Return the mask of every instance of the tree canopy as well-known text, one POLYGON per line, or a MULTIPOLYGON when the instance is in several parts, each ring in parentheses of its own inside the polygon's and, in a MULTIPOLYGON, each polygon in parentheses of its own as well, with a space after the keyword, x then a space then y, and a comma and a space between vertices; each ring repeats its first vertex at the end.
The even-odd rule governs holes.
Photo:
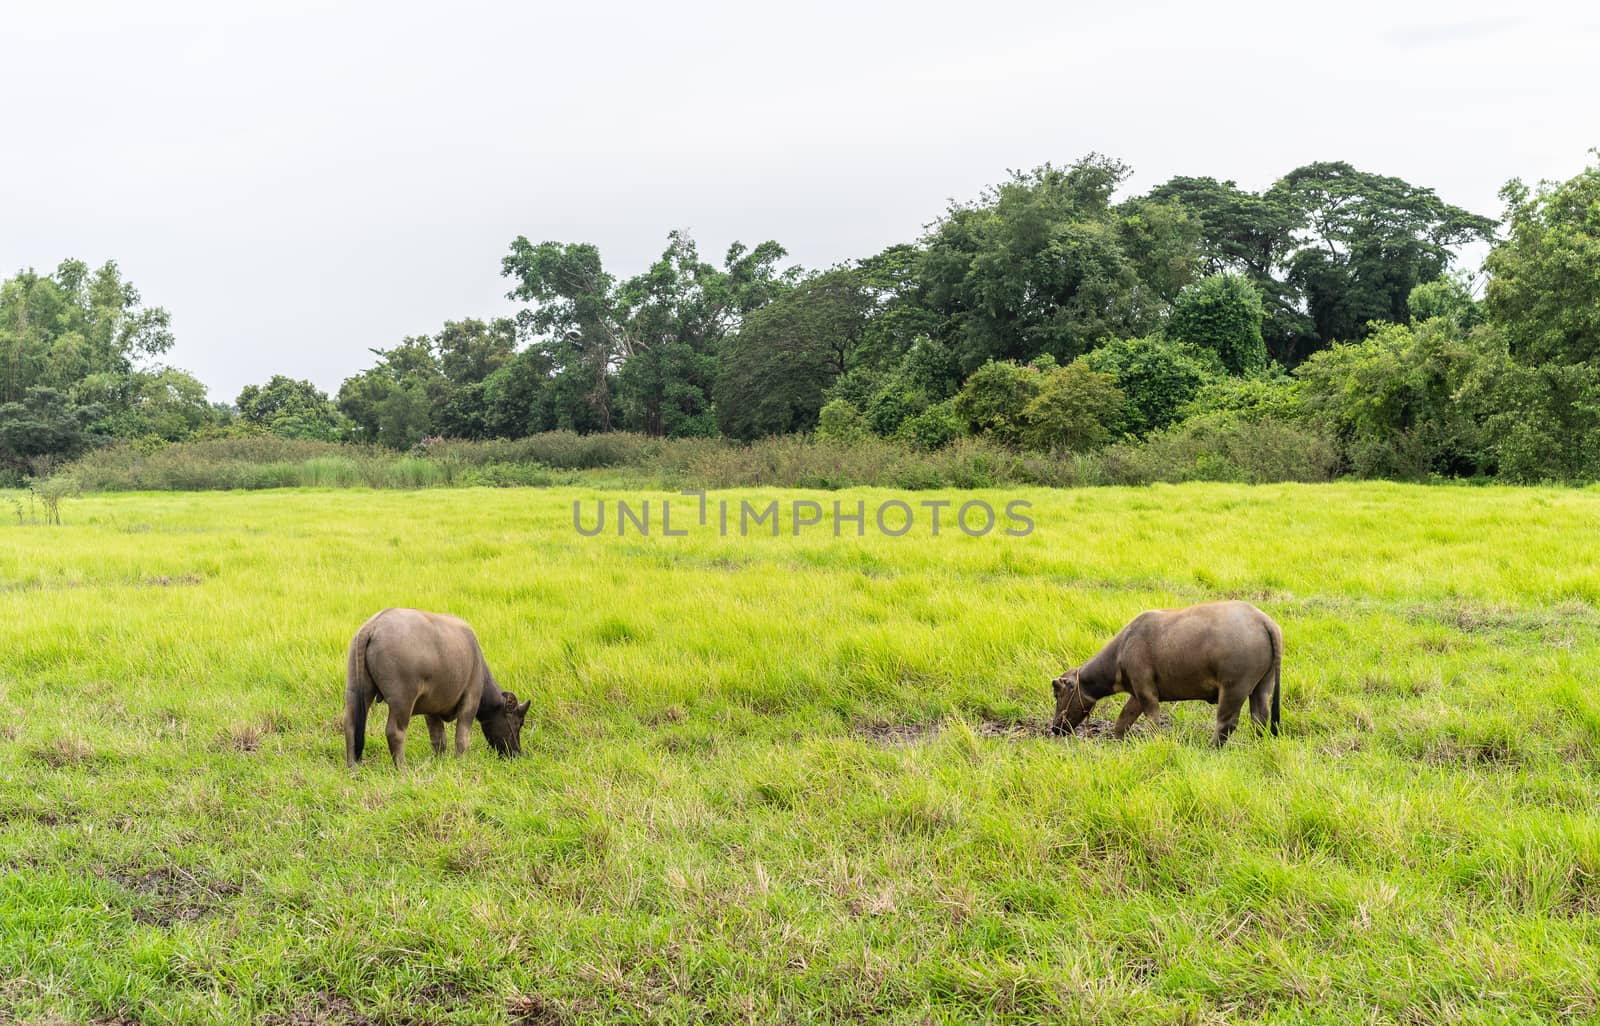
POLYGON ((1506 238, 1496 241, 1495 221, 1450 204, 1429 188, 1334 161, 1305 164, 1256 191, 1212 176, 1176 176, 1142 193, 1131 193, 1129 166, 1092 153, 1074 162, 1014 172, 969 200, 954 201, 917 237, 819 271, 792 266, 779 242, 735 243, 708 260, 689 231, 670 231, 658 257, 632 276, 613 271, 589 242, 514 238, 499 263, 515 316, 459 319, 371 347, 372 360, 329 395, 290 370, 243 389, 232 405, 213 405, 195 378, 161 362, 174 342, 167 311, 146 304, 115 263, 64 262, 47 275, 26 269, 0 283, 0 474, 13 478, 111 439, 173 441, 209 432, 257 432, 408 448, 428 438, 513 438, 553 430, 753 439, 811 430, 836 439, 871 433, 929 450, 974 434, 1017 449, 1080 450, 1168 435, 1189 423, 1227 432, 1243 425, 1307 424, 1338 442, 1345 470, 1394 475, 1503 473, 1522 479, 1600 473, 1591 412, 1600 408, 1600 166, 1562 182, 1506 186, 1506 238), (1463 246, 1492 242, 1481 279, 1456 263, 1463 246))

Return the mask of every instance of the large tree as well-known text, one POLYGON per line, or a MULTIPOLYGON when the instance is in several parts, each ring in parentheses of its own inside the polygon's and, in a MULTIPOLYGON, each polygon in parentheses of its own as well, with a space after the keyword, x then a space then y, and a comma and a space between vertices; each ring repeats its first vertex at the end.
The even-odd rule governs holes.
POLYGON ((1515 357, 1528 364, 1589 362, 1600 358, 1600 167, 1598 163, 1563 183, 1544 183, 1535 191, 1518 181, 1510 182, 1501 194, 1508 204, 1508 237, 1491 251, 1485 264, 1490 276, 1484 299, 1488 315, 1504 334, 1515 357))
POLYGON ((451 390, 449 380, 442 371, 433 338, 413 335, 391 349, 371 349, 378 358, 377 364, 343 381, 338 396, 338 409, 352 423, 352 438, 396 448, 407 448, 434 432, 437 413, 443 410, 451 390))
POLYGON ((1497 222, 1443 202, 1432 189, 1412 185, 1398 178, 1359 171, 1346 162, 1322 162, 1295 169, 1274 185, 1270 193, 1297 213, 1303 226, 1295 252, 1287 259, 1287 281, 1301 293, 1320 345, 1363 337, 1370 322, 1406 323, 1409 319, 1408 297, 1417 285, 1440 278, 1451 265, 1454 248, 1469 242, 1491 239, 1497 222))
POLYGON ((719 423, 724 434, 742 439, 813 429, 827 388, 841 375, 860 365, 875 300, 860 269, 839 268, 813 276, 765 307, 750 314, 723 347, 715 395, 719 423))
POLYGON ((1283 267, 1296 247, 1296 234, 1304 224, 1302 214, 1280 193, 1260 194, 1241 189, 1232 181, 1218 181, 1214 178, 1178 176, 1151 191, 1151 198, 1181 205, 1196 217, 1201 225, 1199 247, 1203 274, 1236 273, 1245 276, 1261 294, 1263 309, 1262 336, 1270 357, 1292 364, 1299 353, 1314 345, 1314 325, 1302 308, 1298 292, 1283 279, 1283 267))
POLYGON ((777 268, 786 251, 775 242, 767 241, 751 249, 736 241, 727 251, 721 269, 700 259, 695 243, 686 233, 672 232, 662 257, 644 273, 624 282, 618 291, 618 317, 632 354, 618 374, 618 391, 630 427, 652 435, 680 436, 713 435, 717 430, 712 394, 717 374, 718 354, 726 336, 749 314, 761 308, 790 286, 794 274, 777 268))
MULTIPOLYGON (((1140 236, 1112 211, 1112 193, 1130 172, 1125 164, 1092 154, 1065 169, 1044 165, 985 192, 976 203, 954 205, 927 235, 922 271, 929 305, 945 318, 939 333, 954 343, 963 372, 969 373, 991 360, 1028 361, 1047 353, 1064 363, 1108 336, 1140 333, 1154 326, 1164 311, 1161 290, 1140 278, 1140 262, 1169 269, 1173 257, 1149 238, 1141 238, 1139 252, 1130 252, 1129 235, 1140 236)), ((1161 281, 1170 287, 1170 275, 1164 270, 1161 281)))
POLYGON ((41 386, 33 386, 15 401, 0 403, 0 469, 10 476, 43 473, 46 466, 55 460, 77 456, 95 440, 90 426, 105 415, 105 409, 97 405, 79 405, 65 392, 41 386))
POLYGON ((309 381, 293 379, 283 375, 275 375, 264 385, 248 385, 242 389, 235 403, 241 421, 285 437, 304 438, 330 441, 339 438, 343 432, 343 420, 328 396, 309 381))
POLYGON ((741 319, 790 287, 795 273, 777 268, 786 251, 771 240, 751 248, 736 242, 729 249, 720 268, 701 260, 693 240, 686 233, 672 232, 662 257, 643 273, 620 283, 604 269, 596 247, 548 242, 535 246, 520 236, 503 262, 502 273, 519 281, 509 297, 536 304, 519 315, 519 324, 551 361, 554 387, 566 394, 579 391, 592 413, 591 423, 578 423, 565 400, 558 404, 575 430, 608 430, 622 425, 656 435, 708 434, 716 428, 711 396, 720 344, 741 319))
POLYGON ((144 306, 139 292, 112 261, 93 269, 82 261, 66 260, 47 276, 27 269, 0 284, 0 407, 6 410, 0 430, 7 434, 14 464, 22 458, 63 457, 76 454, 95 437, 151 437, 172 440, 183 438, 216 418, 201 384, 188 374, 156 362, 173 344, 169 314, 162 308, 144 306), (58 444, 58 450, 39 449, 44 444, 58 444))
POLYGON ((1295 168, 1262 194, 1209 178, 1177 177, 1153 190, 1150 197, 1177 203, 1192 211, 1203 225, 1201 248, 1210 272, 1233 271, 1245 275, 1263 296, 1263 340, 1271 357, 1291 366, 1334 341, 1361 338, 1372 321, 1405 322, 1409 317, 1408 297, 1416 286, 1439 279, 1450 266, 1456 246, 1490 237, 1495 222, 1444 202, 1433 191, 1395 178, 1361 171, 1344 162, 1322 162, 1295 168))
POLYGON ((616 318, 615 279, 604 270, 598 248, 589 244, 567 244, 549 241, 536 245, 519 235, 502 261, 502 275, 517 282, 506 297, 534 304, 517 315, 518 326, 549 360, 554 389, 560 393, 558 419, 560 426, 578 431, 611 430, 614 422, 613 379, 619 363, 631 354, 631 345, 616 318))
POLYGON ((92 270, 82 261, 66 260, 49 276, 26 270, 0 285, 0 401, 16 400, 32 385, 69 390, 88 375, 98 373, 126 374, 167 351, 173 344, 169 313, 160 307, 143 307, 139 291, 125 279, 114 261, 92 270))

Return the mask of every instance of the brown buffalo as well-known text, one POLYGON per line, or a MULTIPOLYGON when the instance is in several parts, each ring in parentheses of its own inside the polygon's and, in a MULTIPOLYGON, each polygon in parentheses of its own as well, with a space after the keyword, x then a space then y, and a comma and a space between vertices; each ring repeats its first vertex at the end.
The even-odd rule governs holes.
POLYGON ((404 745, 409 719, 418 712, 426 717, 434 754, 445 752, 444 723, 455 720, 455 754, 466 752, 474 718, 480 723, 489 746, 502 755, 519 755, 521 730, 530 702, 517 703, 515 694, 499 689, 470 626, 454 616, 394 607, 376 614, 357 631, 348 649, 345 729, 347 765, 353 767, 362 757, 368 711, 375 700, 389 703, 386 734, 392 758, 397 768, 404 768, 404 745))
POLYGON ((1117 692, 1131 695, 1113 726, 1113 735, 1120 739, 1142 714, 1159 723, 1161 701, 1202 700, 1218 705, 1214 744, 1222 747, 1235 728, 1244 703, 1248 698, 1254 724, 1278 734, 1280 674, 1283 645, 1281 629, 1270 617, 1245 601, 1222 601, 1173 610, 1152 610, 1140 614, 1120 631, 1100 652, 1077 668, 1067 670, 1052 682, 1057 707, 1052 725, 1056 734, 1074 731, 1100 699, 1117 692))

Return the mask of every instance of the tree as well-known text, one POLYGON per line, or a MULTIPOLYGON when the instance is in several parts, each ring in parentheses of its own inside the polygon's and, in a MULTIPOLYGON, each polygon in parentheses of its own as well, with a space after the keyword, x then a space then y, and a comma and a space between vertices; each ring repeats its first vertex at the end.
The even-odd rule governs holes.
POLYGON ((740 439, 809 430, 815 425, 827 389, 843 375, 862 365, 867 329, 876 304, 860 270, 839 268, 813 276, 749 315, 723 345, 714 395, 718 419, 723 434, 740 439))
POLYGON ((845 442, 855 442, 869 436, 870 433, 859 410, 846 399, 834 399, 824 405, 819 413, 817 432, 819 438, 845 442))
POLYGON ((1261 332, 1263 311, 1260 293, 1246 278, 1239 274, 1223 273, 1210 276, 1180 293, 1167 323, 1167 334, 1176 339, 1216 353, 1227 370, 1235 375, 1249 375, 1265 370, 1267 355, 1261 332))
POLYGON ((34 385, 67 390, 92 373, 130 373, 138 364, 165 353, 173 343, 168 312, 158 307, 143 307, 139 291, 123 277, 114 261, 93 270, 80 261, 66 260, 49 277, 26 270, 0 285, 0 401, 13 401, 34 385))
POLYGON ((34 463, 42 459, 69 458, 79 455, 94 442, 89 426, 104 416, 105 409, 97 405, 78 405, 63 391, 34 385, 19 400, 0 404, 0 465, 15 474, 31 473, 34 463))
POLYGON ((1120 427, 1127 399, 1111 375, 1094 372, 1081 357, 1072 363, 1046 372, 1041 390, 1022 410, 1026 425, 1023 432, 1024 443, 1035 449, 1081 451, 1097 448, 1106 444, 1120 427))
MULTIPOLYGON (((404 450, 435 431, 452 394, 452 382, 444 374, 434 339, 427 336, 411 336, 392 349, 371 349, 379 361, 372 367, 342 382, 338 397, 338 410, 351 421, 353 439, 404 450)), ((458 325, 446 325, 447 330, 458 325)))
POLYGON ((109 372, 91 375, 81 380, 73 391, 76 401, 101 407, 106 413, 94 426, 95 433, 124 438, 153 438, 169 441, 179 441, 218 421, 218 411, 209 403, 205 386, 190 374, 174 368, 157 366, 147 370, 136 370, 126 374, 109 372))
POLYGON ((1424 321, 1435 318, 1444 318, 1462 332, 1468 331, 1483 321, 1482 305, 1473 297, 1469 279, 1457 274, 1448 274, 1438 279, 1415 286, 1408 298, 1408 304, 1413 321, 1424 321))
POLYGON ((1208 275, 1230 272, 1245 275, 1261 294, 1263 306, 1263 339, 1270 355, 1284 364, 1294 362, 1297 354, 1314 343, 1314 325, 1301 308, 1298 292, 1281 278, 1280 271, 1296 247, 1296 234, 1304 225, 1303 215, 1280 193, 1255 193, 1242 190, 1232 181, 1219 182, 1211 177, 1177 177, 1171 179, 1148 194, 1153 199, 1179 204, 1197 218, 1201 226, 1199 243, 1202 271, 1208 275))
POLYGON ((1194 213, 1201 225, 1199 250, 1205 273, 1241 272, 1258 284, 1272 280, 1295 246, 1295 234, 1303 224, 1300 213, 1280 195, 1251 193, 1240 189, 1233 181, 1219 182, 1214 178, 1177 176, 1150 192, 1150 199, 1176 203, 1194 213))
POLYGON ((1507 205, 1508 237, 1490 251, 1485 265, 1490 276, 1484 301, 1489 318, 1504 334, 1514 357, 1528 364, 1590 362, 1600 358, 1600 164, 1593 165, 1564 183, 1542 183, 1536 191, 1514 180, 1500 192, 1507 205))
POLYGON ((632 353, 617 377, 620 397, 628 415, 629 425, 648 434, 669 436, 714 435, 717 429, 712 396, 723 340, 746 316, 766 305, 789 288, 796 273, 777 268, 786 251, 775 242, 767 241, 751 249, 737 242, 728 248, 721 270, 699 259, 694 241, 685 233, 672 232, 664 255, 648 271, 625 282, 618 291, 619 313, 632 353))
POLYGON ((1344 162, 1323 162, 1297 168, 1274 185, 1270 194, 1298 213, 1306 230, 1288 261, 1288 282, 1302 294, 1320 344, 1361 338, 1370 322, 1405 323, 1409 318, 1408 298, 1415 286, 1439 278, 1451 265, 1453 247, 1477 240, 1491 240, 1496 222, 1443 202, 1432 189, 1415 186, 1400 179, 1363 172, 1344 162))
POLYGON ((1109 206, 1113 191, 1129 172, 1126 165, 1093 154, 1063 170, 1046 164, 984 193, 976 204, 955 204, 928 234, 921 270, 928 305, 944 319, 937 334, 953 343, 962 371, 970 372, 990 361, 1027 361, 1047 352, 1060 361, 1073 359, 1107 336, 1149 330, 1164 311, 1160 291, 1140 279, 1139 266, 1124 244, 1125 227, 1109 206))
POLYGON ((514 438, 559 428, 579 430, 571 418, 586 416, 592 411, 579 397, 564 409, 553 364, 546 349, 535 347, 518 352, 482 383, 484 429, 487 435, 493 437, 514 438))
POLYGON ((1216 355, 1183 342, 1158 336, 1111 340, 1087 355, 1089 369, 1111 375, 1126 397, 1124 426, 1136 435, 1143 435, 1163 428, 1177 421, 1184 407, 1193 400, 1202 387, 1223 373, 1223 369, 1216 355))
POLYGON ((468 318, 460 321, 448 321, 433 338, 432 346, 439 371, 451 385, 458 388, 482 382, 511 359, 515 352, 517 343, 515 322, 509 318, 498 318, 490 321, 468 318))
POLYGON ((917 414, 901 422, 895 436, 925 451, 934 451, 944 447, 967 433, 967 427, 962 417, 955 410, 953 400, 948 399, 927 407, 917 414))
MULTIPOLYGON (((856 262, 854 269, 872 301, 870 314, 852 363, 876 367, 892 367, 916 347, 923 347, 925 356, 927 340, 939 332, 942 321, 940 314, 929 306, 926 283, 920 276, 925 254, 918 246, 899 244, 856 262)), ((960 370, 946 349, 939 364, 925 363, 922 369, 929 377, 917 385, 932 396, 949 397, 960 385, 960 370)))
POLYGON ((1409 319, 1408 299, 1415 286, 1438 279, 1451 264, 1453 247, 1490 237, 1494 222, 1443 202, 1433 191, 1393 178, 1360 171, 1345 162, 1325 162, 1294 169, 1264 193, 1252 193, 1210 178, 1177 177, 1152 191, 1150 198, 1180 203, 1195 214, 1203 225, 1201 248, 1210 272, 1243 272, 1262 294, 1263 338, 1270 356, 1291 367, 1334 340, 1360 339, 1371 321, 1404 322, 1409 319))
POLYGON ((615 318, 615 279, 604 271, 598 249, 592 245, 545 242, 535 246, 519 235, 502 261, 502 275, 517 281, 507 298, 536 304, 517 315, 518 328, 532 337, 551 363, 553 376, 564 379, 558 389, 568 400, 561 403, 563 426, 576 430, 610 430, 613 426, 612 382, 618 363, 631 354, 631 345, 615 318), (587 414, 573 408, 570 399, 578 395, 589 410, 587 414))
POLYGON ((750 249, 737 242, 729 247, 721 270, 700 260, 693 240, 686 233, 672 232, 663 256, 643 274, 619 284, 603 270, 596 248, 547 242, 536 247, 519 237, 503 262, 503 273, 521 281, 509 296, 538 304, 519 315, 519 322, 548 354, 558 376, 578 376, 603 431, 621 422, 652 435, 686 435, 715 433, 712 392, 721 342, 744 316, 766 304, 790 285, 795 272, 776 269, 786 251, 770 240, 750 249))
POLYGON ((1181 203, 1148 196, 1131 198, 1114 209, 1121 244, 1139 279, 1155 300, 1164 305, 1171 303, 1204 270, 1205 258, 1203 246, 1204 222, 1181 203))
POLYGON ((1480 435, 1493 462, 1483 468, 1513 482, 1534 483, 1549 481, 1580 482, 1600 479, 1600 367, 1593 363, 1546 363, 1534 367, 1519 363, 1507 356, 1502 360, 1488 362, 1489 373, 1479 373, 1477 387, 1466 396, 1472 408, 1485 411, 1480 435))
POLYGON ((190 376, 153 362, 173 345, 169 314, 162 308, 143 306, 139 292, 112 261, 94 269, 77 260, 66 260, 47 276, 27 269, 0 284, 0 402, 9 408, 10 459, 71 456, 80 452, 93 436, 182 438, 213 419, 202 385, 190 376), (37 446, 53 439, 59 450, 39 450, 37 446))
POLYGON ((486 381, 515 357, 517 337, 515 322, 507 318, 486 321, 470 319, 446 322, 436 336, 410 336, 392 349, 372 349, 378 363, 341 383, 338 399, 339 410, 352 421, 354 438, 403 450, 432 433, 454 438, 482 438, 491 435, 486 381))
POLYGON ((331 441, 340 437, 344 427, 343 419, 327 395, 309 381, 292 379, 282 375, 274 375, 264 386, 249 385, 242 390, 235 403, 241 420, 280 436, 331 441))

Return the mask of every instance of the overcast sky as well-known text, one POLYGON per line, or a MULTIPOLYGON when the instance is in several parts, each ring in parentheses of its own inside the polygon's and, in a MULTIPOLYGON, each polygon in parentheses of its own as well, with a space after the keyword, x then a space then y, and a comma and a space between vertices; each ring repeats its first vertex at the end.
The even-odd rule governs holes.
POLYGON ((1433 187, 1447 200, 1498 217, 1497 189, 1509 178, 1570 177, 1600 142, 1600 11, 1588 4, 1475 2, 1296 4, 810 1, 805 3, 370 3, 0 0, 0 272, 115 258, 150 303, 170 309, 178 341, 167 361, 197 374, 221 401, 277 372, 309 378, 330 391, 373 359, 368 352, 460 318, 513 312, 498 263, 514 236, 596 243, 614 273, 636 273, 661 251, 668 230, 685 227, 717 259, 730 241, 779 240, 802 265, 819 267, 914 238, 953 198, 968 198, 1014 169, 1100 151, 1133 164, 1137 192, 1178 173, 1229 178, 1258 189, 1300 163, 1336 159, 1433 187))

